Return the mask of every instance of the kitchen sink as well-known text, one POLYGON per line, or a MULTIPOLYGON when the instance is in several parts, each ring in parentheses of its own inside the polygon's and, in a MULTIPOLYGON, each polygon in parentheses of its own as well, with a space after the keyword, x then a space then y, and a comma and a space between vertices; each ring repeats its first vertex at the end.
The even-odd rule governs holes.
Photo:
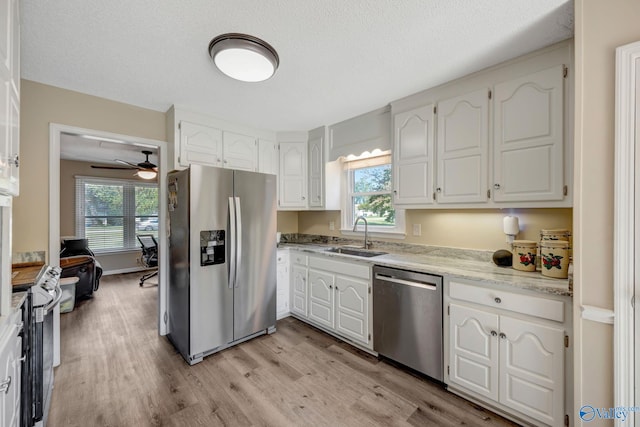
POLYGON ((342 247, 333 247, 335 248, 330 248, 325 251, 328 252, 348 255, 364 257, 373 257, 387 254, 387 252, 375 251, 370 250, 366 249, 350 248, 342 247))

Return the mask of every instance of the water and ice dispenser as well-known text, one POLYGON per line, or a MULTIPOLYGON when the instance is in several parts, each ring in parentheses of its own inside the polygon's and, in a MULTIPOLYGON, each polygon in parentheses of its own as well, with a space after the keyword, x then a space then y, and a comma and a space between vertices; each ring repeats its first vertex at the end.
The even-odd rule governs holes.
POLYGON ((200 232, 200 262, 201 266, 206 266, 225 263, 225 230, 206 230, 200 232))

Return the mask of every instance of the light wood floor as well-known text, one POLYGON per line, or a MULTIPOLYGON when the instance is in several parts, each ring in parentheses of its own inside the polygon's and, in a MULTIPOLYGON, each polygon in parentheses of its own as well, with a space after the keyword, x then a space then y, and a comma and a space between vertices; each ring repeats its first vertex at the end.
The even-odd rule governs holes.
POLYGON ((138 286, 139 273, 104 277, 93 299, 79 303, 73 312, 61 315, 61 365, 55 370, 55 383, 48 425, 52 427, 83 426, 214 426, 218 425, 323 426, 405 425, 422 426, 475 425, 489 426, 513 424, 458 397, 423 379, 383 362, 293 318, 278 321, 276 334, 261 337, 208 357, 202 363, 189 367, 166 339, 158 336, 156 324, 157 288, 147 285, 143 289, 138 286))

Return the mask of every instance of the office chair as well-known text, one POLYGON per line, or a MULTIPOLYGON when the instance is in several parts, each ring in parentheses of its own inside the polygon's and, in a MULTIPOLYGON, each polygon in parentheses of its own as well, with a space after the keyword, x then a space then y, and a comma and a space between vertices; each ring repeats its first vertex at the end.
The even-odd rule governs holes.
POLYGON ((146 280, 159 274, 157 269, 158 263, 158 247, 157 242, 153 235, 137 235, 137 238, 141 245, 142 250, 141 259, 143 265, 148 268, 155 268, 155 271, 143 275, 140 279, 139 285, 141 288, 146 280))

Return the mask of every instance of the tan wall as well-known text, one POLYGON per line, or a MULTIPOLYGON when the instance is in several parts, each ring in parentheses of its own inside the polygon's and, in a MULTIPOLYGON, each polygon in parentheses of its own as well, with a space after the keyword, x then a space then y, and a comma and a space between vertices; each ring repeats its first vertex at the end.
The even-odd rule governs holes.
MULTIPOLYGON (((571 230, 572 220, 572 209, 511 209, 505 210, 491 209, 463 210, 410 210, 406 212, 407 237, 401 242, 408 243, 476 249, 496 250, 501 248, 509 249, 502 231, 503 227, 503 216, 512 215, 519 218, 521 233, 515 238, 525 240, 539 240, 539 231, 543 228, 565 228, 571 230), (418 237, 412 235, 413 224, 421 224, 422 235, 418 237)), ((340 211, 328 211, 324 212, 299 212, 299 233, 340 236, 340 211), (336 231, 329 231, 329 221, 335 221, 336 231)))
POLYGON ((298 233, 299 224, 298 221, 298 212, 294 211, 277 211, 277 231, 284 233, 298 233))
MULTIPOLYGON (((72 236, 76 234, 75 229, 75 176, 85 176, 128 179, 138 180, 142 182, 149 182, 133 175, 133 172, 129 170, 111 170, 91 168, 92 163, 78 161, 64 160, 60 160, 60 236, 72 236)), ((114 253, 115 254, 103 254, 97 256, 105 273, 112 271, 126 270, 139 267, 140 250, 135 251, 114 253)))
POLYGON ((48 217, 49 179, 48 164, 49 124, 54 123, 165 141, 165 113, 141 108, 26 80, 21 81, 21 147, 20 196, 14 200, 13 215, 13 252, 48 250, 48 217))
POLYGON ((613 309, 613 242, 614 166, 615 60, 615 47, 640 40, 640 26, 637 21, 640 16, 640 2, 633 0, 575 0, 576 29, 575 33, 576 55, 575 177, 576 195, 574 206, 574 238, 575 280, 574 309, 576 342, 575 355, 575 410, 585 404, 608 408, 613 405, 613 328, 609 325, 601 325, 579 319, 579 309, 580 305, 592 305, 609 309, 613 309))

